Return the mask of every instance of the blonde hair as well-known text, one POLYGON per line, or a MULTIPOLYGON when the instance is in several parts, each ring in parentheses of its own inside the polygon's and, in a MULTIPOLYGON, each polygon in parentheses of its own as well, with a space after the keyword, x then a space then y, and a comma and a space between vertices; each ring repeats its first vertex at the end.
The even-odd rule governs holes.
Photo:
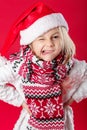
POLYGON ((75 44, 72 40, 68 33, 64 27, 58 27, 58 29, 63 40, 62 45, 62 53, 65 54, 65 64, 72 56, 73 58, 76 52, 76 49, 75 44))

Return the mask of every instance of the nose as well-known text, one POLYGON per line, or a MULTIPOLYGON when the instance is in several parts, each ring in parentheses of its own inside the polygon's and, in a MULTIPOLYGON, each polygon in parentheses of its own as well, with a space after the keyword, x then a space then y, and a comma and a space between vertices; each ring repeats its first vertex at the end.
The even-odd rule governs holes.
POLYGON ((55 45, 54 44, 52 40, 50 39, 49 38, 46 42, 46 45, 51 47, 55 45))

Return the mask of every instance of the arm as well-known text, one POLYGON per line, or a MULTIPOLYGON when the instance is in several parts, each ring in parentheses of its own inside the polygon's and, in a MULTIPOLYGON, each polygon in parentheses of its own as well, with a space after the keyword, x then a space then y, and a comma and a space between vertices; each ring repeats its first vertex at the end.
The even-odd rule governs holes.
POLYGON ((14 81, 17 74, 13 72, 12 67, 12 65, 10 61, 9 61, 5 58, 0 56, 0 85, 2 85, 8 83, 12 83, 14 81))
POLYGON ((79 83, 77 88, 72 97, 76 102, 79 102, 84 99, 87 98, 87 63, 84 61, 78 61, 79 74, 80 74, 79 77, 78 83, 79 81, 79 83), (79 66, 80 66, 82 67, 79 68, 79 66), (80 65, 79 65, 79 64, 80 64, 80 65))
POLYGON ((87 98, 87 63, 85 61, 81 61, 75 60, 74 66, 71 71, 69 77, 66 77, 68 78, 64 81, 63 86, 65 93, 63 97, 64 102, 66 102, 70 100, 76 100, 74 101, 78 102, 84 99, 85 98, 87 98))
POLYGON ((21 106, 22 102, 23 104, 23 99, 22 98, 19 94, 16 89, 10 86, 5 85, 1 86, 0 84, 0 100, 1 100, 9 104, 16 106, 19 106, 17 107, 21 106))
POLYGON ((23 99, 20 95, 19 93, 15 88, 5 84, 8 83, 14 83, 14 82, 16 79, 17 75, 13 73, 13 72, 10 61, 9 61, 5 58, 0 56, 0 99, 3 100, 3 101, 16 106, 20 106, 22 104, 23 100, 23 99))

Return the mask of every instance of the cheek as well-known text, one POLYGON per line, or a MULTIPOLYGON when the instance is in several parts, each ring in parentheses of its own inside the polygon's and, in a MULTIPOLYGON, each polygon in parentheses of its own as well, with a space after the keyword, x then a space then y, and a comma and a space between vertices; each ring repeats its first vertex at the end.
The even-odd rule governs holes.
POLYGON ((39 50, 37 51, 41 50, 41 43, 37 42, 35 42, 32 44, 32 49, 35 51, 39 50))
POLYGON ((64 45, 63 41, 61 40, 59 44, 59 48, 62 50, 63 49, 63 45, 64 45))
POLYGON ((62 45, 60 44, 58 44, 54 47, 56 47, 56 50, 61 51, 62 49, 62 45))
POLYGON ((39 56, 41 51, 41 48, 40 47, 35 45, 32 49, 33 53, 37 56, 39 56))

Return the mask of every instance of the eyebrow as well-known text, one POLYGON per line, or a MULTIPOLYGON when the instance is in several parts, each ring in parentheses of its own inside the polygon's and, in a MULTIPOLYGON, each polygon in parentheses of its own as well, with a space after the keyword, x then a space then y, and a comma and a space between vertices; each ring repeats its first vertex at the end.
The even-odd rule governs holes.
POLYGON ((51 35, 59 34, 58 30, 57 32, 56 32, 51 35))
MULTIPOLYGON (((52 34, 50 35, 54 35, 59 34, 59 31, 57 31, 52 34)), ((37 39, 40 38, 45 37, 42 35, 37 38, 37 39)))
POLYGON ((60 34, 59 31, 55 31, 57 32, 54 32, 50 35, 59 35, 60 34))

